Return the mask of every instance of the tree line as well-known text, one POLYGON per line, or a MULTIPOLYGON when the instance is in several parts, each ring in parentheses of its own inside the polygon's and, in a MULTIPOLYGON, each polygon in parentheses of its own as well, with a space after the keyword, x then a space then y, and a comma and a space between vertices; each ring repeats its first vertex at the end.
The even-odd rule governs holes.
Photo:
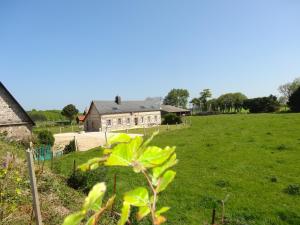
POLYGON ((300 112, 300 78, 297 78, 292 82, 280 85, 278 89, 281 95, 279 98, 277 96, 273 95, 255 98, 249 98, 244 94, 240 92, 230 93, 226 93, 222 95, 217 98, 212 98, 212 93, 210 89, 205 89, 200 92, 198 97, 192 98, 190 102, 188 100, 190 96, 188 89, 172 89, 167 95, 164 99, 163 104, 170 105, 183 108, 187 108, 188 102, 192 105, 191 110, 192 108, 193 113, 214 112, 225 113, 238 113, 246 110, 251 113, 274 112, 279 111, 283 107, 287 108, 288 106, 290 111, 295 112, 300 112))

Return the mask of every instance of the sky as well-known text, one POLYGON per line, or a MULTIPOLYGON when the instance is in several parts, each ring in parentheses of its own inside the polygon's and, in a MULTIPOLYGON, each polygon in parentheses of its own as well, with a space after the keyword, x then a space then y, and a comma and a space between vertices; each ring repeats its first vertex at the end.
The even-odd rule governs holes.
POLYGON ((122 0, 91 0, 87 1, 77 0, 47 0, 43 1, 3 0, 0 4, 0 80, 26 109, 60 109, 67 104, 74 103, 81 111, 93 100, 113 100, 116 95, 120 95, 123 100, 134 100, 149 97, 164 97, 171 88, 184 88, 189 90, 191 97, 197 97, 202 89, 209 88, 215 97, 228 92, 242 92, 251 98, 273 94, 278 94, 277 89, 279 85, 291 81, 300 75, 300 0, 122 0))

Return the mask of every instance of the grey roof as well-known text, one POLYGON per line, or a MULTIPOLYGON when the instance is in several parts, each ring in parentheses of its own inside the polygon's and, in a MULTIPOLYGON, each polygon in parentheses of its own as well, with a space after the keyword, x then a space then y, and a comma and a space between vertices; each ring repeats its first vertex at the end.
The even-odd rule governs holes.
POLYGON ((177 107, 169 105, 161 105, 161 111, 163 111, 171 113, 189 112, 190 110, 177 107))
POLYGON ((160 99, 155 98, 153 99, 147 99, 143 101, 122 101, 121 104, 117 104, 116 102, 112 101, 93 101, 92 104, 94 104, 99 114, 112 114, 123 113, 138 112, 159 111, 160 111, 161 102, 160 99))

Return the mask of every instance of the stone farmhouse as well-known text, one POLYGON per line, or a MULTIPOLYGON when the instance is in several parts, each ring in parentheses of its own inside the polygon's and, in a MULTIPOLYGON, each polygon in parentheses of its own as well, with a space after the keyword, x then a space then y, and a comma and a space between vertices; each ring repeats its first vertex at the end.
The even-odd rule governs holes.
POLYGON ((121 101, 121 97, 117 96, 114 101, 92 101, 89 108, 84 120, 84 130, 87 132, 95 131, 116 130, 123 130, 127 129, 147 127, 159 125, 161 124, 161 112, 160 110, 161 102, 159 98, 149 99, 142 101, 121 101))
POLYGON ((32 128, 35 124, 34 123, 26 112, 18 102, 0 81, 0 133, 4 134, 9 138, 17 140, 30 140, 32 133, 32 128))

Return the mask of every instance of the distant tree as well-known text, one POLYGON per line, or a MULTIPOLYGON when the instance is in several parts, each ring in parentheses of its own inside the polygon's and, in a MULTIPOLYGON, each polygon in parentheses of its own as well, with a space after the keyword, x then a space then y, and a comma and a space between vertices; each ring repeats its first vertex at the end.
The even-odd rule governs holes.
POLYGON ((68 104, 70 105, 65 106, 62 111, 61 114, 70 120, 70 122, 73 121, 76 116, 79 112, 77 108, 72 104, 68 104))
POLYGON ((173 113, 169 113, 163 116, 163 124, 170 124, 168 125, 175 124, 181 124, 182 122, 182 121, 181 117, 173 113))
POLYGON ((164 99, 163 103, 166 105, 170 105, 178 107, 186 108, 187 106, 189 95, 189 94, 188 90, 184 89, 172 89, 167 95, 164 99))
POLYGON ((250 113, 262 113, 275 112, 279 110, 280 108, 280 104, 278 101, 276 96, 271 95, 268 97, 264 97, 258 98, 248 99, 244 101, 244 107, 245 109, 249 109, 250 113))
POLYGON ((208 111, 212 111, 215 112, 219 111, 219 107, 218 100, 214 98, 215 99, 211 99, 207 101, 208 109, 208 111))
POLYGON ((212 97, 212 93, 211 93, 210 89, 204 89, 201 93, 200 91, 200 95, 199 99, 201 104, 203 105, 202 110, 203 111, 207 111, 208 109, 208 103, 207 105, 208 99, 212 97))
POLYGON ((47 121, 47 119, 46 115, 42 112, 36 111, 36 110, 34 111, 29 111, 28 114, 32 120, 36 122, 37 121, 47 121))
POLYGON ((278 89, 279 91, 282 95, 281 102, 284 102, 282 103, 287 104, 287 102, 289 98, 292 94, 294 92, 300 87, 300 77, 298 78, 297 78, 292 82, 284 84, 280 86, 279 87, 278 89))
POLYGON ((289 98, 288 103, 287 103, 291 110, 291 111, 296 112, 300 112, 300 87, 295 91, 293 92, 289 98))

